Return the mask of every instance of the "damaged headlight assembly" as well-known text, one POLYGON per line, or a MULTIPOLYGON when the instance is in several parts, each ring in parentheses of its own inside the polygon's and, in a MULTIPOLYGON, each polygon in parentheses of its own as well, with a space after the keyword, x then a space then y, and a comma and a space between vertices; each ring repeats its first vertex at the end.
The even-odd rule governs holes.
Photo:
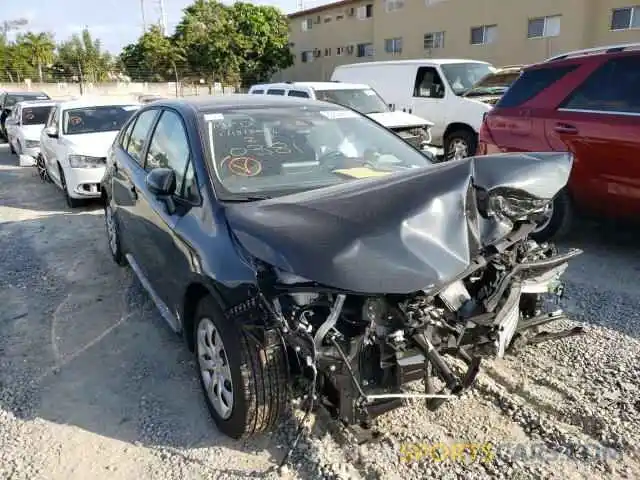
POLYGON ((543 214, 553 200, 536 198, 523 192, 519 192, 516 190, 506 190, 491 192, 478 188, 477 191, 478 205, 478 209, 485 218, 495 217, 502 218, 507 218, 512 221, 518 221, 525 220, 530 217, 543 214))

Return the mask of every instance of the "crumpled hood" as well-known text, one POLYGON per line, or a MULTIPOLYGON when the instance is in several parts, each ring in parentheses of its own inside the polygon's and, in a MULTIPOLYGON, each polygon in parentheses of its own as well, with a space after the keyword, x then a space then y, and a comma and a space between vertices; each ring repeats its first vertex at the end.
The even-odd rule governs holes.
POLYGON ((89 156, 102 157, 106 157, 108 149, 112 144, 119 131, 112 131, 110 132, 101 132, 73 135, 65 137, 65 141, 72 151, 70 153, 89 156))
POLYGON ((506 236, 513 230, 510 222, 491 217, 486 219, 478 214, 475 185, 490 193, 507 191, 523 198, 551 199, 567 184, 573 159, 570 153, 534 153, 530 154, 502 154, 462 159, 364 180, 356 180, 339 185, 257 202, 226 205, 226 218, 231 229, 242 246, 253 256, 283 270, 332 287, 364 293, 403 294, 444 285, 465 271, 481 248, 506 236))
POLYGON ((423 127, 425 126, 432 127, 434 123, 409 113, 399 111, 375 113, 367 115, 387 128, 418 127, 423 127))

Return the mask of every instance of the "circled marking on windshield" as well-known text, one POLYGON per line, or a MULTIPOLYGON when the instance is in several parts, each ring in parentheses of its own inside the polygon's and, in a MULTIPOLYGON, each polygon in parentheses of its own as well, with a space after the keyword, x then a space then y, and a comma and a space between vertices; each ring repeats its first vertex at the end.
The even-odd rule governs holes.
POLYGON ((229 169, 233 174, 238 176, 253 177, 259 175, 262 171, 262 164, 257 158, 246 156, 237 156, 239 157, 234 157, 229 160, 227 165, 229 169))

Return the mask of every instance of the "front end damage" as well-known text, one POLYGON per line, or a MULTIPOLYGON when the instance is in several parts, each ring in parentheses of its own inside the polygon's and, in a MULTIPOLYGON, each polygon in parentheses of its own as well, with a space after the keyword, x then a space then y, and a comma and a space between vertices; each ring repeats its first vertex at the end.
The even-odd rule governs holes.
MULTIPOLYGON (((561 311, 545 311, 545 297, 558 298, 563 292, 561 277, 571 259, 582 252, 575 249, 560 254, 552 244, 539 244, 529 238, 539 214, 567 180, 571 158, 557 158, 558 164, 542 156, 543 164, 533 165, 546 187, 536 186, 530 177, 519 182, 517 173, 499 172, 488 165, 471 167, 468 182, 460 182, 456 195, 445 196, 453 189, 441 179, 457 184, 457 175, 443 176, 433 181, 447 192, 419 211, 407 205, 404 219, 386 221, 381 217, 397 215, 392 199, 378 207, 377 226, 350 239, 331 242, 339 235, 330 232, 333 223, 326 220, 340 194, 319 198, 308 196, 258 207, 229 215, 230 224, 257 271, 256 296, 226 312, 232 320, 246 323, 249 317, 254 325, 284 340, 292 372, 309 381, 310 395, 344 424, 369 427, 376 416, 402 405, 408 398, 423 398, 431 410, 474 385, 483 358, 501 358, 516 344, 533 343, 580 334, 580 328, 551 334, 534 332, 542 325, 565 318, 561 311), (288 244, 287 226, 296 221, 289 206, 313 205, 313 211, 323 210, 322 221, 303 215, 321 246, 309 247, 302 233, 301 243, 288 244), (387 269, 390 280, 366 279, 352 272, 356 263, 370 275, 387 269), (420 235, 411 239, 408 228, 417 217, 426 224, 420 235), (436 208, 461 229, 433 223, 436 208), (282 249, 294 252, 276 257, 273 230, 277 230, 282 249), (409 253, 419 250, 431 252, 423 266, 409 253), (442 247, 451 231, 456 234, 458 249, 442 247), (424 380, 424 393, 406 389, 408 383, 424 380), (394 270, 380 259, 380 250, 393 259, 394 270), (269 219, 270 230, 258 227, 255 218, 269 219), (461 359, 466 369, 455 368, 453 359, 461 359), (339 269, 349 258, 353 264, 345 270, 339 269), (426 231, 442 232, 428 239, 426 231), (322 253, 333 248, 334 252, 323 258, 322 253), (459 210, 447 210, 448 201, 459 210), (419 275, 430 268, 428 277, 419 275)), ((381 180, 371 186, 373 196, 399 189, 398 184, 381 180)), ((471 158, 438 167, 441 173, 475 162, 471 158)), ((416 196, 408 186, 405 193, 396 193, 403 205, 416 196)), ((340 213, 343 222, 336 228, 342 232, 349 213, 343 204, 340 213)), ((521 169, 520 175, 527 176, 535 172, 534 167, 521 169)), ((505 165, 503 156, 495 165, 505 165)), ((375 202, 368 202, 369 208, 376 208, 375 202)))

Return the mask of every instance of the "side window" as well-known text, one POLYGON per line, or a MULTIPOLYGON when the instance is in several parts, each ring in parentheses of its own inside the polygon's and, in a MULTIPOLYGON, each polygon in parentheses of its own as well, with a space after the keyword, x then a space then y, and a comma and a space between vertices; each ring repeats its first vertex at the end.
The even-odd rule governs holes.
POLYGON ((444 98, 445 94, 445 90, 443 82, 439 74, 435 68, 431 67, 419 67, 418 70, 414 87, 414 97, 427 98, 444 98))
POLYGON ((573 65, 568 66, 554 67, 555 66, 539 68, 523 72, 520 76, 509 88, 496 105, 498 107, 517 107, 538 95, 542 91, 552 85, 577 67, 573 65))
POLYGON ((263 94, 264 92, 263 90, 259 89, 257 90, 255 90, 251 93, 254 94, 263 94))
POLYGON ((160 167, 174 169, 177 181, 176 190, 180 195, 182 192, 188 163, 190 156, 190 149, 187 135, 180 116, 176 113, 166 109, 162 114, 153 133, 146 159, 144 167, 147 171, 160 167))
POLYGON ((630 57, 615 58, 608 61, 593 72, 563 103, 560 107, 565 109, 586 110, 606 112, 616 112, 640 114, 640 92, 637 88, 640 84, 640 56, 628 56, 630 57))
POLYGON ((147 136, 149 131, 158 112, 158 109, 150 109, 143 112, 138 116, 133 127, 126 150, 131 157, 139 164, 142 166, 143 164, 142 154, 147 136))
POLYGON ((126 151, 132 134, 133 128, 134 128, 136 123, 136 119, 133 119, 127 126, 120 138, 120 146, 126 151))
POLYGON ((308 93, 304 91, 291 90, 288 92, 288 96, 304 98, 309 98, 309 94, 308 93))
POLYGON ((285 93, 286 92, 282 89, 270 89, 266 91, 268 95, 279 95, 283 96, 285 93))

